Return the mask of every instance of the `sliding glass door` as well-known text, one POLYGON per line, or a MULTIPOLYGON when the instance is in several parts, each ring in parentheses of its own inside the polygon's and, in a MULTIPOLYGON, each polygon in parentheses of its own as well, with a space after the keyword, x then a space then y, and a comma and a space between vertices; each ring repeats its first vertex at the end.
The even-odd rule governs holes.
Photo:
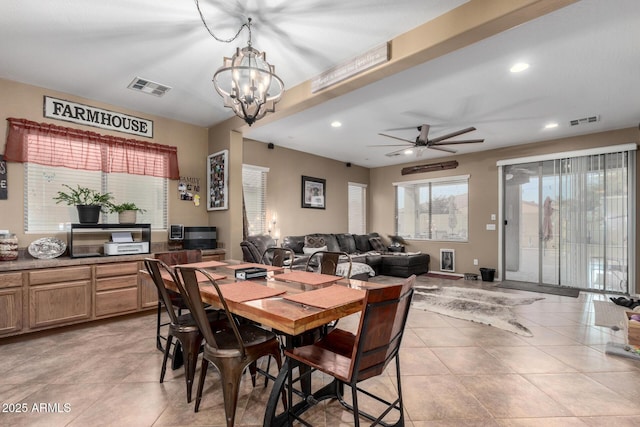
POLYGON ((629 275, 629 238, 633 226, 630 221, 631 196, 635 192, 630 190, 630 171, 634 171, 630 151, 580 156, 503 165, 503 237, 504 279, 611 292, 627 292, 629 275))

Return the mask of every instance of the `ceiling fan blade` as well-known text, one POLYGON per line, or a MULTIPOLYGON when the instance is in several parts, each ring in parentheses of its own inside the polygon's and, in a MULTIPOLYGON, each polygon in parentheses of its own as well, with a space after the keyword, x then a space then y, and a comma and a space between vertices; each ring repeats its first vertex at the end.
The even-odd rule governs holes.
POLYGON ((383 136, 390 138, 402 141, 407 142, 413 145, 416 143, 413 141, 398 137, 381 133, 377 134, 383 136))
POLYGON ((444 145, 462 144, 471 143, 480 143, 484 142, 484 139, 475 139, 473 140, 464 140, 448 141, 444 141, 439 143, 431 144, 432 145, 439 145, 437 146, 444 145))
POLYGON ((458 151, 451 149, 446 148, 439 146, 433 145, 429 145, 428 148, 446 152, 451 153, 455 153, 458 151))
POLYGON ((400 147, 404 146, 408 147, 412 147, 416 144, 389 144, 385 145, 369 145, 366 147, 400 147))
POLYGON ((476 129, 475 127, 470 127, 454 132, 435 138, 430 141, 434 143, 435 143, 466 133, 473 131, 477 130, 476 129))

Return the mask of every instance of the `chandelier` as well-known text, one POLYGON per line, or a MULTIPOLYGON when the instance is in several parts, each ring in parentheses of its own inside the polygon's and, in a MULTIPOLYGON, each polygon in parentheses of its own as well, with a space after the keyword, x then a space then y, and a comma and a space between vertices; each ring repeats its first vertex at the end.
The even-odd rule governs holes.
POLYGON ((230 58, 224 57, 222 66, 215 73, 213 77, 213 83, 216 90, 223 98, 225 107, 231 108, 237 116, 241 118, 250 126, 256 121, 262 118, 269 112, 274 112, 276 103, 280 101, 284 91, 284 83, 275 73, 275 67, 266 61, 266 54, 252 47, 251 36, 251 17, 242 25, 234 37, 225 40, 216 37, 207 24, 196 0, 196 4, 203 24, 212 37, 218 41, 229 43, 235 40, 244 28, 248 28, 249 36, 247 46, 241 49, 237 47, 235 54, 230 58))

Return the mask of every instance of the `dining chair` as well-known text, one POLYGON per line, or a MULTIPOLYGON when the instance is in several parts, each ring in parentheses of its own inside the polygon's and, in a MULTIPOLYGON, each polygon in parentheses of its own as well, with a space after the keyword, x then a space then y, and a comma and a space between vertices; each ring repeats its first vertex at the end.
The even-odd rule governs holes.
POLYGON ((316 251, 308 258, 305 270, 308 271, 316 271, 315 267, 319 265, 319 271, 321 274, 336 275, 337 267, 340 262, 348 262, 349 264, 348 271, 346 277, 351 277, 352 261, 350 255, 345 252, 335 251, 316 251))
POLYGON ((295 254, 292 249, 287 248, 273 247, 268 247, 262 254, 260 261, 261 264, 265 264, 274 266, 279 267, 289 266, 293 266, 295 259, 295 254))
POLYGON ((234 422, 240 383, 243 372, 248 366, 264 356, 271 356, 275 358, 279 370, 281 366, 281 357, 279 343, 275 334, 252 323, 242 323, 236 322, 217 283, 206 270, 184 266, 176 266, 178 280, 182 280, 182 285, 189 300, 193 315, 204 337, 205 343, 194 411, 198 412, 202 396, 203 388, 209 363, 213 364, 220 373, 227 425, 229 427, 233 426, 234 422), (214 333, 206 319, 206 313, 204 309, 196 273, 202 273, 214 288, 228 320, 227 327, 214 333))
MULTIPOLYGON (((188 250, 183 250, 160 252, 154 254, 154 258, 160 260, 169 266, 179 264, 183 264, 202 261, 202 251, 199 249, 192 249, 188 250)), ((166 327, 170 324, 170 320, 165 322, 162 321, 162 316, 164 303, 162 298, 158 295, 157 317, 156 326, 156 345, 159 351, 165 351, 162 342, 167 340, 167 335, 162 332, 162 328, 166 327)), ((187 305, 180 294, 168 288, 167 290, 168 295, 172 302, 173 307, 177 310, 178 315, 182 315, 182 310, 187 309, 187 305)), ((174 359, 174 368, 178 365, 174 359)))
MULTIPOLYGON (((178 315, 173 305, 169 292, 176 292, 166 288, 161 272, 163 270, 170 275, 174 283, 178 284, 175 274, 170 267, 160 260, 152 258, 145 258, 144 264, 156 287, 170 320, 168 326, 167 341, 165 346, 160 378, 160 383, 163 383, 166 371, 166 367, 174 336, 180 344, 184 367, 187 392, 187 402, 191 402, 192 388, 199 353, 202 345, 203 337, 197 324, 191 313, 178 315)), ((216 330, 225 327, 226 320, 219 318, 217 311, 207 311, 206 316, 208 324, 213 325, 216 330)), ((186 308, 190 308, 187 303, 186 308)))
MULTIPOLYGON (((369 419, 373 424, 388 425, 381 420, 393 409, 399 411, 399 420, 394 424, 399 427, 404 425, 399 351, 409 311, 416 276, 412 275, 401 284, 367 290, 364 307, 356 334, 336 328, 315 343, 285 351, 286 360, 285 367, 289 366, 292 360, 311 369, 299 371, 306 373, 300 375, 310 375, 317 370, 333 377, 337 381, 333 395, 326 395, 321 399, 337 397, 341 404, 353 412, 355 426, 359 427, 359 416, 369 419), (395 358, 397 398, 393 403, 357 386, 360 382, 383 373, 386 367, 395 358), (387 406, 386 410, 377 418, 360 410, 358 406, 358 391, 387 406), (343 385, 350 386, 352 393, 352 404, 347 404, 342 395, 343 385)), ((291 371, 289 371, 288 397, 290 416, 299 419, 299 415, 292 411, 293 383, 291 371)))

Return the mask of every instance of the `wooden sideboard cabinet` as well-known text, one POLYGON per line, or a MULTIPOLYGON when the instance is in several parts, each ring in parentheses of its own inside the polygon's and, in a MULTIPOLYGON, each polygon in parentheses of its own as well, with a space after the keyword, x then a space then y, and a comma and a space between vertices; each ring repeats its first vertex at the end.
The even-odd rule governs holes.
POLYGON ((21 332, 23 324, 22 320, 23 314, 23 282, 22 273, 4 273, 0 274, 0 336, 21 332))
POLYGON ((69 324, 90 319, 92 314, 92 266, 75 266, 46 269, 32 270, 27 273, 29 288, 29 328, 38 329, 54 325, 69 324))

